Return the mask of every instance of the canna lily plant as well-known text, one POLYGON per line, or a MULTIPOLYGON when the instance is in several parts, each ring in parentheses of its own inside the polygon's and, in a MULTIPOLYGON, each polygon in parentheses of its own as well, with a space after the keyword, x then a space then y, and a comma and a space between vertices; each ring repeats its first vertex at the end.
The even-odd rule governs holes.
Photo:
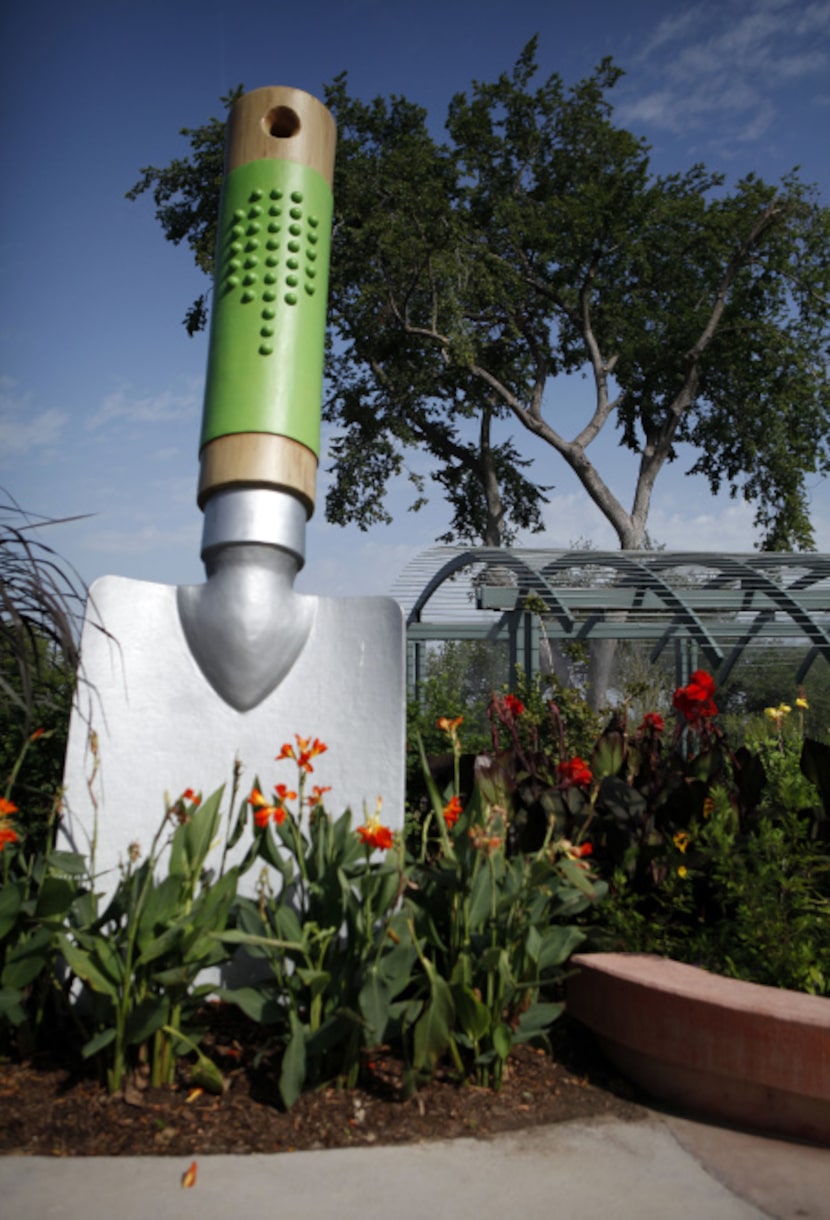
MULTIPOLYGON (((418 950, 426 1003, 414 1030, 413 1065, 416 1073, 429 1073, 442 1055, 449 1052, 462 1076, 472 1071, 480 1084, 499 1086, 512 1046, 529 1041, 545 1043, 550 1026, 563 1010, 557 992, 569 957, 586 936, 573 920, 603 897, 606 886, 591 873, 586 850, 556 836, 552 819, 541 842, 531 853, 511 849, 515 807, 503 764, 484 754, 476 759, 474 790, 464 805, 457 789, 460 754, 457 720, 446 726, 456 758, 456 791, 441 793, 431 775, 423 747, 421 753, 432 807, 422 830, 422 851, 412 874, 416 884, 410 895, 410 931, 418 950)), ((525 708, 514 695, 499 702, 494 696, 495 714, 512 729, 525 708)), ((562 784, 590 782, 590 775, 581 760, 576 760, 562 784)))

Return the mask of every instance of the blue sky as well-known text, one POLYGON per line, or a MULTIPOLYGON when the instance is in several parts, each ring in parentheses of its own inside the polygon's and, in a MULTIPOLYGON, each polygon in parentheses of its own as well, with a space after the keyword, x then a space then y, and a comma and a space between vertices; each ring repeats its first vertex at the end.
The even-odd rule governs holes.
MULTIPOLYGON (((398 92, 427 107, 438 133, 451 96, 475 79, 490 80, 511 66, 528 37, 539 32, 541 70, 574 83, 610 54, 627 74, 615 91, 617 119, 651 142, 655 170, 684 169, 697 159, 735 179, 750 170, 773 181, 797 164, 830 203, 830 0, 628 0, 511 0, 323 0, 304 6, 266 4, 258 0, 76 0, 73 4, 7 5, 0 29, 0 149, 4 166, 0 257, 0 484, 31 512, 54 516, 93 514, 88 520, 50 530, 45 538, 88 580, 109 573, 176 584, 199 582, 201 515, 194 501, 206 338, 189 339, 181 323, 187 305, 206 284, 185 250, 164 242, 148 198, 132 204, 123 198, 145 164, 163 165, 188 150, 178 131, 220 113, 219 97, 234 86, 295 85, 316 94, 344 68, 358 97, 398 92)), ((438 495, 422 514, 407 513, 408 489, 404 479, 388 499, 395 523, 366 532, 326 525, 319 510, 308 529, 308 562, 297 587, 322 594, 387 593, 403 565, 446 528, 447 513, 438 495)), ((685 479, 679 462, 658 480, 649 531, 672 549, 751 550, 754 539, 751 507, 710 495, 702 481, 685 479)), ((546 534, 525 541, 560 548, 581 537, 612 548, 614 537, 563 466, 544 450, 530 450, 539 482, 555 485, 546 514, 546 534)), ((632 465, 610 440, 596 462, 624 501, 632 485, 632 465)), ((830 497, 822 479, 811 488, 818 549, 830 551, 830 497)), ((577 428, 586 387, 578 381, 561 391, 562 408, 577 428)))

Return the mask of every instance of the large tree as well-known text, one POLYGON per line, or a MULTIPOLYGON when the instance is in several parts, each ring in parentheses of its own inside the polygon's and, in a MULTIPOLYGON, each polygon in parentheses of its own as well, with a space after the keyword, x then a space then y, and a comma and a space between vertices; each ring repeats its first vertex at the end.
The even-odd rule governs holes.
MULTIPOLYGON (((399 96, 366 104, 350 96, 345 73, 324 91, 339 130, 330 306, 332 336, 325 418, 335 426, 334 479, 326 504, 330 520, 366 525, 385 518, 383 499, 388 480, 406 468, 411 452, 429 454, 429 477, 439 483, 453 511, 446 538, 506 542, 520 529, 537 527, 549 475, 547 464, 530 472, 520 439, 529 432, 566 463, 616 531, 622 549, 642 546, 656 477, 683 441, 697 452, 691 470, 753 503, 765 547, 783 549, 813 546, 805 480, 827 468, 830 212, 794 173, 776 186, 749 175, 731 188, 701 165, 664 177, 651 172, 647 144, 614 123, 610 95, 621 72, 608 60, 570 90, 555 73, 537 85, 536 40, 529 42, 511 72, 452 99, 443 143, 432 137, 424 110, 399 96), (602 474, 589 456, 593 442, 608 427, 639 460, 634 496, 627 505, 614 490, 614 468, 602 474), (561 408, 563 377, 581 373, 586 377, 585 411, 575 428, 561 408)), ((130 195, 152 190, 165 235, 191 244, 200 267, 210 269, 221 164, 221 122, 216 120, 187 134, 194 153, 164 169, 148 167, 130 195)), ((187 314, 191 331, 205 323, 206 297, 187 314)))

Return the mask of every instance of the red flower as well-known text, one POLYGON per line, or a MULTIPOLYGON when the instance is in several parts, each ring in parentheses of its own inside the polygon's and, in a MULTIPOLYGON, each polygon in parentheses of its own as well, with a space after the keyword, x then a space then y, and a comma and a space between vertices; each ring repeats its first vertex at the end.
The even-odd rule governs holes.
POLYGON ((593 854, 593 848, 591 842, 586 842, 575 849, 575 853, 577 857, 582 858, 589 856, 593 854))
POLYGON ((689 683, 684 687, 678 687, 673 696, 673 706, 692 724, 696 724, 717 714, 717 708, 712 697, 716 688, 715 680, 704 670, 697 670, 691 676, 689 683))
POLYGON ((0 826, 0 854, 4 850, 7 843, 17 842, 19 837, 15 831, 10 827, 4 826, 0 826))
POLYGON ((4 798, 0 797, 0 817, 5 817, 13 814, 19 812, 18 807, 12 802, 4 798))
POLYGON ((180 800, 184 801, 188 801, 195 806, 199 806, 201 799, 201 795, 196 793, 191 788, 187 788, 182 794, 180 800))
POLYGON ((593 777, 590 767, 578 756, 558 764, 557 769, 559 783, 562 788, 568 788, 576 786, 588 786, 592 781, 593 777))
POLYGON ((461 800, 456 794, 445 807, 443 811, 443 817, 446 824, 450 829, 454 826, 463 810, 461 800))
POLYGON ((664 720, 658 713, 650 712, 645 715, 640 727, 641 731, 650 731, 654 733, 660 733, 664 731, 664 720))
POLYGON ((507 710, 515 717, 521 716, 525 710, 524 706, 518 697, 512 694, 507 694, 504 699, 504 704, 507 710))
POLYGON ((380 824, 381 797, 378 797, 375 813, 372 817, 367 819, 363 826, 357 827, 356 832, 364 844, 371 849, 387 850, 393 846, 393 838, 391 829, 380 824))

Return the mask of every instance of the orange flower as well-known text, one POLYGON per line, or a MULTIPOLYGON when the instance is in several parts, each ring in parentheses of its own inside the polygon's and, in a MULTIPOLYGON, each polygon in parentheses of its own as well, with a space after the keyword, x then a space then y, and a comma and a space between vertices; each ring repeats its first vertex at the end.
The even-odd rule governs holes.
POLYGON ((308 773, 314 772, 310 760, 326 751, 328 747, 317 738, 303 738, 295 733, 296 748, 288 743, 283 744, 280 753, 275 757, 278 761, 284 758, 290 758, 296 761, 299 768, 308 773))
POLYGON ((183 1175, 181 1181, 182 1188, 191 1188, 195 1186, 197 1178, 197 1162, 194 1160, 188 1169, 183 1175))
POLYGON ((463 810, 461 801, 458 795, 454 795, 445 807, 443 811, 443 817, 446 824, 450 829, 454 826, 463 810))
POLYGON ((187 801, 196 806, 200 805, 201 799, 201 795, 196 793, 190 787, 184 790, 180 799, 183 801, 187 801))
POLYGON ((355 830, 364 845, 372 849, 389 850, 393 845, 393 838, 391 829, 382 825, 380 821, 380 815, 382 799, 378 797, 374 815, 366 820, 364 824, 355 830))
POLYGON ((310 796, 306 798, 307 804, 312 807, 316 807, 322 805, 322 799, 325 793, 331 791, 331 786, 320 786, 314 785, 310 796))
POLYGON ((452 745, 453 751, 456 756, 460 756, 462 748, 458 732, 458 728, 463 723, 463 716, 459 716, 455 718, 440 717, 437 722, 439 728, 448 734, 452 745))
MULTIPOLYGON (((285 802, 297 799, 297 794, 294 790, 289 790, 285 784, 277 784, 274 788, 278 805, 285 807, 285 802)), ((286 810, 283 808, 283 817, 286 810)), ((280 818, 280 822, 284 819, 280 818)))
POLYGON ((5 826, 0 826, 0 854, 4 850, 7 843, 17 842, 19 837, 15 831, 11 827, 5 826))
POLYGON ((285 800, 296 799, 296 792, 289 791, 285 785, 278 785, 274 788, 278 802, 270 805, 259 789, 254 788, 248 800, 254 809, 254 816, 255 824, 261 829, 265 827, 272 818, 278 826, 284 822, 287 811, 284 804, 285 800))
POLYGON ((463 717, 460 716, 453 719, 446 717, 440 717, 437 722, 439 729, 448 733, 453 736, 457 733, 457 729, 463 722, 463 717))
POLYGON ((12 802, 4 798, 0 798, 0 817, 5 817, 13 814, 19 812, 18 807, 12 802))

